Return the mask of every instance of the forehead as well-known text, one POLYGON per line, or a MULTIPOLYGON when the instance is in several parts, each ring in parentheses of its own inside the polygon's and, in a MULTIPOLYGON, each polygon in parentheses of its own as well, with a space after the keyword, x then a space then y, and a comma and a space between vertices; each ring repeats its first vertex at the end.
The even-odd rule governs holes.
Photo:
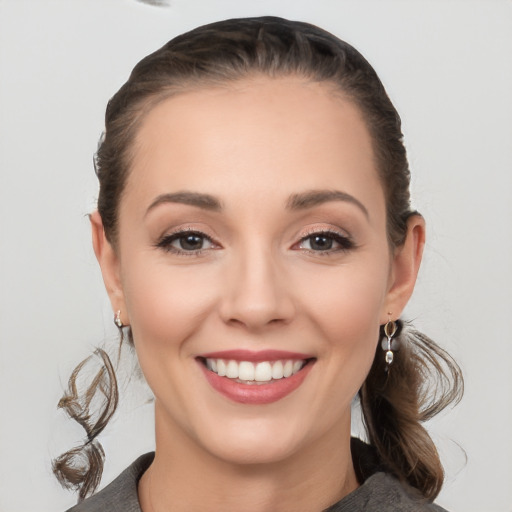
POLYGON ((371 139, 359 109, 329 84, 306 81, 296 77, 276 78, 254 77, 220 87, 200 89, 178 94, 161 101, 146 114, 140 126, 135 140, 134 155, 126 191, 148 196, 140 199, 148 201, 157 194, 186 189, 222 196, 231 193, 268 195, 270 186, 274 192, 288 195, 293 189, 340 188, 349 193, 382 192, 375 168, 371 139))

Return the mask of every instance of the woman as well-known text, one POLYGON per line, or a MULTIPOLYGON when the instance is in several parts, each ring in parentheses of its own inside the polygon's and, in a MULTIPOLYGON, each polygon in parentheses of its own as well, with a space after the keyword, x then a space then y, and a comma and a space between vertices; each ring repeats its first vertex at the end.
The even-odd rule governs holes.
MULTIPOLYGON (((107 488, 71 509, 75 511, 104 510, 233 510, 264 511, 441 510, 431 503, 442 486, 443 472, 435 446, 420 423, 460 397, 462 380, 457 365, 433 341, 405 326, 399 318, 414 288, 425 238, 425 220, 410 208, 408 167, 398 116, 373 69, 355 49, 317 27, 270 17, 224 21, 199 28, 178 37, 140 62, 107 107, 105 135, 97 152, 97 172, 100 183, 98 210, 91 215, 93 243, 119 328, 135 347, 141 369, 155 396, 156 452, 141 457, 107 488), (350 438, 351 404, 359 394, 369 445, 350 438), (437 396, 427 395, 430 389, 442 390, 437 396)), ((79 500, 91 495, 99 481, 104 454, 96 438, 116 408, 117 389, 110 359, 100 351, 104 367, 87 391, 85 399, 76 396, 76 382, 82 365, 72 375, 69 392, 60 403, 88 431, 85 445, 55 460, 55 473, 65 485, 79 489, 79 500), (101 412, 89 411, 89 404, 101 393, 108 397, 101 412)))

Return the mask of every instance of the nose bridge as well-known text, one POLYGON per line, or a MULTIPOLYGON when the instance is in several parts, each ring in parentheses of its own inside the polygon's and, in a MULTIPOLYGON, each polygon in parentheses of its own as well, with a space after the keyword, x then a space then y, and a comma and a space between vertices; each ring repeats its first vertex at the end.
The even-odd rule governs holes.
POLYGON ((278 321, 285 322, 289 321, 294 311, 292 298, 276 254, 272 249, 253 240, 234 254, 228 269, 229 277, 224 296, 222 311, 223 316, 226 321, 244 324, 247 328, 256 329, 278 321))

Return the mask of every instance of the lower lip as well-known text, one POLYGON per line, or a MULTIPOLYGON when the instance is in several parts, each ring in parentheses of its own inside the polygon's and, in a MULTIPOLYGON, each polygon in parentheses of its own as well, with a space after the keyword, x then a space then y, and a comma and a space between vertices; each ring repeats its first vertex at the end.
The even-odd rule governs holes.
POLYGON ((266 384, 246 384, 240 383, 226 377, 221 377, 209 370, 200 361, 199 363, 210 385, 217 391, 232 401, 245 404, 266 404, 278 401, 291 393, 300 386, 313 366, 313 361, 309 361, 302 369, 292 376, 273 381, 266 384))

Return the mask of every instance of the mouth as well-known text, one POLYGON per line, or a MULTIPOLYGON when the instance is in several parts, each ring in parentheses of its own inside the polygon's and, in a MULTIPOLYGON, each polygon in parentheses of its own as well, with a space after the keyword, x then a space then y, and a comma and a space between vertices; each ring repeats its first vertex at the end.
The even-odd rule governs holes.
POLYGON ((248 404, 263 404, 273 402, 285 397, 300 386, 316 360, 316 358, 303 355, 273 351, 263 353, 255 353, 243 351, 221 353, 204 355, 196 358, 211 386, 227 398, 236 402, 248 404))
POLYGON ((288 359, 273 361, 263 361, 259 362, 243 361, 239 361, 232 359, 227 360, 219 358, 199 358, 206 368, 220 377, 225 377, 239 383, 250 385, 262 385, 271 383, 288 378, 296 374, 307 364, 313 359, 288 359))

